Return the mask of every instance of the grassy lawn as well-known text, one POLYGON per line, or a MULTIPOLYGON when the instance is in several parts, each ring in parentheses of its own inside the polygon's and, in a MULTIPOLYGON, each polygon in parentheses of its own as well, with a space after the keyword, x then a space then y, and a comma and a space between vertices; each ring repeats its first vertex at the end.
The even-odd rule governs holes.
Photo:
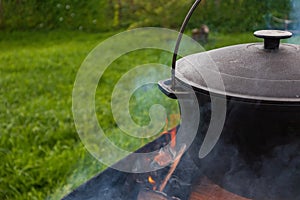
MULTIPOLYGON (((72 90, 77 70, 89 52, 100 42, 115 33, 92 33, 55 31, 53 32, 30 32, 0 33, 0 152, 1 159, 0 168, 0 199, 58 199, 105 168, 87 152, 80 141, 75 129, 72 114, 72 90)), ((121 135, 113 120, 110 108, 110 100, 111 90, 122 74, 131 68, 142 63, 154 63, 170 64, 171 54, 154 50, 146 50, 128 54, 113 63, 111 68, 107 71, 99 83, 102 89, 97 91, 96 99, 96 108, 99 121, 110 139, 123 148, 131 150, 136 149, 150 140, 137 141, 121 135)), ((152 97, 149 103, 147 96, 143 96, 143 90, 137 91, 139 98, 132 98, 132 109, 138 116, 133 118, 140 124, 148 124, 147 111, 153 102, 164 102, 174 113, 178 113, 177 103, 166 98, 154 86, 147 89, 147 95, 152 97), (145 107, 138 107, 142 103, 145 107)), ((205 47, 209 49, 234 44, 248 42, 255 40, 252 35, 247 33, 230 35, 212 34, 210 42, 205 47)))

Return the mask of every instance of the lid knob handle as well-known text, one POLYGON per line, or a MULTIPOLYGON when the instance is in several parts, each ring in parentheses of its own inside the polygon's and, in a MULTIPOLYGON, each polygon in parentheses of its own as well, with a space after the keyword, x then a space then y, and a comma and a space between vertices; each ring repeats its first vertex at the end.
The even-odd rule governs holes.
POLYGON ((264 49, 273 50, 279 49, 280 41, 282 39, 286 39, 292 37, 293 34, 292 33, 288 31, 274 30, 262 30, 254 32, 254 36, 255 36, 259 38, 263 38, 264 40, 264 49))

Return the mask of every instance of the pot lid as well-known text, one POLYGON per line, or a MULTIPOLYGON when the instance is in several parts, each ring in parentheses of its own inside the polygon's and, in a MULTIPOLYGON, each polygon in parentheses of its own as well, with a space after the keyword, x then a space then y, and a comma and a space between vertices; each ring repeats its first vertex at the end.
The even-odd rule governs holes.
POLYGON ((246 99, 280 102, 300 102, 300 46, 291 44, 279 44, 280 40, 291 37, 292 33, 285 31, 264 30, 255 32, 254 35, 260 38, 264 38, 264 43, 254 43, 231 46, 191 55, 180 59, 177 63, 175 75, 177 80, 192 86, 197 89, 228 96, 246 99))

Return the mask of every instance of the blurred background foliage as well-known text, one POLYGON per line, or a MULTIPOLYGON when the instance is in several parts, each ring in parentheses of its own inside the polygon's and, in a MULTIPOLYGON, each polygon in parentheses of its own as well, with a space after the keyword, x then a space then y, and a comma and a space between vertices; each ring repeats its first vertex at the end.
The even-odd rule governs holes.
MULTIPOLYGON (((179 27, 187 11, 194 0, 159 0, 151 1, 129 0, 91 0, 87 1, 73 0, 54 0, 50 1, 36 0, 0 0, 0 30, 12 30, 43 29, 47 30, 58 29, 96 31, 103 31, 116 30, 124 28, 133 28, 145 26, 160 26, 168 28, 175 28, 179 27)), ((190 24, 190 28, 198 27, 202 24, 206 24, 216 31, 223 32, 237 32, 250 31, 266 26, 267 21, 265 16, 272 15, 283 19, 288 18, 291 8, 290 0, 253 0, 249 1, 245 0, 203 0, 198 12, 196 12, 190 24)))

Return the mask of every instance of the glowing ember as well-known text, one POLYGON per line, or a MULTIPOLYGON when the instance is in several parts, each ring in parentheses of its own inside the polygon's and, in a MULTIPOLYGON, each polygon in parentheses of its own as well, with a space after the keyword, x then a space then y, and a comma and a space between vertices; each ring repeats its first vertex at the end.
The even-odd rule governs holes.
POLYGON ((150 176, 148 178, 149 183, 153 185, 153 188, 151 188, 155 191, 157 189, 156 185, 156 181, 150 176))
POLYGON ((149 183, 151 183, 153 185, 157 184, 156 183, 154 179, 150 176, 148 178, 149 183))

